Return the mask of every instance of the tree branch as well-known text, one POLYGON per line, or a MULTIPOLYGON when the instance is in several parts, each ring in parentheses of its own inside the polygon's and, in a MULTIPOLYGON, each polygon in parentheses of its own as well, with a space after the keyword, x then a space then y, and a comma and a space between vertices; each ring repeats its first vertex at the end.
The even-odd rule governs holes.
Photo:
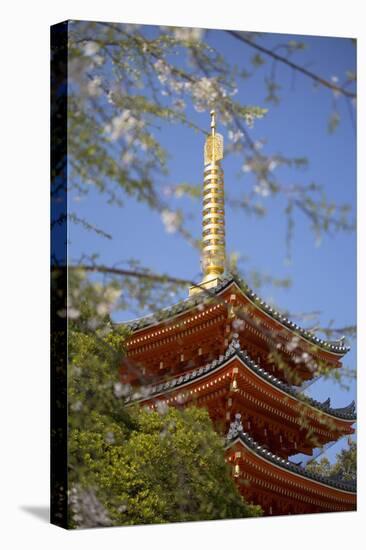
POLYGON ((288 66, 294 70, 303 74, 319 84, 333 91, 341 94, 349 98, 357 98, 356 93, 347 90, 343 87, 341 87, 323 78, 302 66, 295 63, 269 49, 262 46, 256 43, 235 31, 226 30, 226 32, 238 40, 259 51, 288 66))

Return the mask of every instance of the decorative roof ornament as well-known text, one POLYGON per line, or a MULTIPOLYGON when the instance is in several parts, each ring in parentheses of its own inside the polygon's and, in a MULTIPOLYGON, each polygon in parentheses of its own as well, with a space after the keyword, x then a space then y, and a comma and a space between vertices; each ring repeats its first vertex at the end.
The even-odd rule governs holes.
POLYGON ((227 353, 230 354, 234 353, 236 351, 241 349, 239 338, 239 336, 237 333, 233 333, 231 342, 230 343, 227 349, 227 353))
POLYGON ((244 432, 243 426, 241 420, 241 415, 242 414, 239 413, 235 414, 235 420, 232 422, 230 424, 229 430, 227 434, 227 440, 230 441, 237 437, 240 434, 244 432))
POLYGON ((344 407, 340 407, 334 410, 337 414, 341 415, 345 415, 353 417, 357 416, 356 415, 356 405, 354 400, 352 400, 352 402, 348 405, 344 407))

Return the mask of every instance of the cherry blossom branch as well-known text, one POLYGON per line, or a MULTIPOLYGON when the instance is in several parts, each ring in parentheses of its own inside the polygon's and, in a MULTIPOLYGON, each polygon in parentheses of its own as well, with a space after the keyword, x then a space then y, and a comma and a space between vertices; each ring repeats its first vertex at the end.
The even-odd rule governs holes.
POLYGON ((288 66, 294 70, 301 73, 321 85, 333 91, 341 94, 349 98, 353 99, 357 97, 356 93, 347 90, 343 87, 341 87, 323 78, 304 67, 295 63, 267 48, 258 44, 236 31, 227 30, 226 32, 238 40, 259 51, 288 66))

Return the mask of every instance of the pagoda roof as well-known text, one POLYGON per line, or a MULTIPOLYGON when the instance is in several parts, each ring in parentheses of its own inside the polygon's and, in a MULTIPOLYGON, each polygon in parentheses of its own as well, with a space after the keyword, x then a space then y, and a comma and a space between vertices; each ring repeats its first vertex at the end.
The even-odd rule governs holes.
POLYGON ((246 367, 276 388, 306 404, 336 418, 354 422, 356 420, 355 403, 353 400, 347 407, 337 408, 330 407, 330 398, 323 402, 320 402, 312 398, 299 393, 297 390, 270 374, 253 360, 246 351, 241 349, 238 338, 234 338, 223 355, 204 366, 195 369, 191 371, 161 383, 144 387, 143 391, 134 393, 126 398, 125 403, 129 404, 133 402, 149 400, 183 387, 209 375, 210 373, 221 370, 230 361, 236 356, 243 362, 246 367))
POLYGON ((232 422, 227 437, 227 442, 226 449, 233 447, 236 443, 240 443, 260 457, 272 463, 278 467, 316 482, 348 492, 352 493, 356 493, 357 489, 356 485, 356 481, 343 479, 339 476, 325 476, 312 472, 301 466, 272 453, 263 446, 259 445, 249 434, 243 431, 240 419, 232 422))
POLYGON ((213 298, 217 297, 232 285, 235 285, 240 292, 258 309, 274 320, 288 330, 311 344, 316 346, 330 353, 342 356, 351 348, 343 345, 342 340, 338 341, 328 341, 320 338, 311 332, 301 327, 287 318, 260 298, 246 283, 236 276, 230 275, 222 280, 217 286, 209 289, 205 289, 200 293, 194 295, 171 306, 160 310, 152 314, 125 323, 134 333, 147 328, 169 320, 178 316, 213 298))

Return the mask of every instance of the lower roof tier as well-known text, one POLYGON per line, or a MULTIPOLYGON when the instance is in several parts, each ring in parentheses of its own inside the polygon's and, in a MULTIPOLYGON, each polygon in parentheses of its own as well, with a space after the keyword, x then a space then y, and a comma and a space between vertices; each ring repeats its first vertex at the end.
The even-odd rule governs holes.
POLYGON ((343 408, 331 408, 329 399, 322 403, 301 394, 276 378, 254 362, 245 351, 241 350, 238 339, 234 339, 223 356, 205 366, 156 385, 145 386, 135 390, 126 398, 126 405, 138 402, 154 408, 159 405, 184 406, 193 405, 205 407, 216 425, 224 432, 232 419, 232 413, 234 409, 241 412, 248 428, 262 444, 265 444, 283 456, 288 456, 301 452, 310 455, 314 447, 319 447, 354 432, 352 425, 356 419, 354 402, 343 408))
POLYGON ((266 515, 346 511, 356 510, 356 482, 352 480, 348 481, 334 477, 327 477, 307 471, 306 469, 270 452, 254 441, 250 435, 242 430, 241 421, 237 418, 229 431, 226 449, 226 460, 232 467, 232 472, 238 483, 239 489, 248 502, 261 505, 266 515))

